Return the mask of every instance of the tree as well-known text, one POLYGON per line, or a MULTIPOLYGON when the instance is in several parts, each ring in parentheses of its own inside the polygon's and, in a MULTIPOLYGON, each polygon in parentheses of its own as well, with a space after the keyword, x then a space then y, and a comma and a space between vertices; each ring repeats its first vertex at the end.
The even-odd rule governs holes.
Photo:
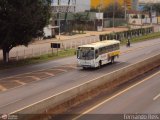
POLYGON ((74 29, 77 30, 78 30, 79 34, 81 30, 83 34, 86 24, 86 21, 90 20, 89 19, 88 15, 89 17, 89 12, 87 12, 87 15, 79 13, 73 14, 73 16, 76 28, 74 29))
POLYGON ((3 51, 3 58, 4 62, 8 62, 9 60, 9 52, 12 48, 17 46, 19 45, 23 45, 27 46, 33 39, 42 35, 43 35, 43 29, 49 22, 49 20, 51 16, 51 11, 50 7, 51 3, 51 0, 0 0, 0 49, 4 50, 3 51))
POLYGON ((157 14, 158 16, 160 12, 160 3, 158 3, 154 4, 153 8, 154 7, 157 14))
POLYGON ((153 11, 156 12, 158 15, 160 12, 160 3, 154 3, 150 4, 146 4, 143 9, 143 11, 148 12, 151 14, 150 11, 151 13, 151 7, 152 9, 152 13, 153 11))
POLYGON ((112 18, 113 16, 113 10, 115 12, 114 16, 116 17, 114 18, 124 18, 125 14, 124 9, 119 3, 114 3, 116 4, 113 3, 109 5, 105 8, 104 7, 103 13, 104 11, 104 17, 107 18, 105 17, 112 18))

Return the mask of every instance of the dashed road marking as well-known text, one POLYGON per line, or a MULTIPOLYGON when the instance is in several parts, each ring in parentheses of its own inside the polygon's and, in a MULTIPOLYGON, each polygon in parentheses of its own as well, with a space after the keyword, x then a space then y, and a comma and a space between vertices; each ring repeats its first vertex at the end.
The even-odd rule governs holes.
POLYGON ((19 80, 13 80, 16 82, 22 85, 23 85, 27 84, 19 80))
MULTIPOLYGON (((41 100, 31 104, 23 107, 14 111, 8 114, 11 115, 9 114, 14 114, 18 112, 27 108, 29 108, 29 107, 44 101, 49 99, 58 95, 60 95, 66 92, 74 89, 83 85, 91 82, 96 80, 97 79, 98 79, 110 74, 114 74, 113 73, 128 67, 132 65, 128 65, 128 66, 123 67, 117 70, 111 72, 104 75, 102 75, 98 77, 83 83, 68 89, 56 94, 50 96, 41 100)), ((128 88, 125 90, 110 98, 111 99, 112 99, 126 91, 130 89, 139 84, 140 84, 149 79, 150 78, 146 79, 129 88, 128 88)), ((76 120, 82 116, 85 114, 78 116, 75 118, 71 120, 76 120)), ((158 73, 157 73, 149 77, 151 78, 155 75, 160 73, 160 72, 158 73)), ((152 56, 151 58, 158 55, 159 54, 152 56)), ((136 64, 140 62, 139 60, 138 62, 134 63, 136 64)), ((145 59, 143 60, 145 60, 149 59, 147 58, 145 59)))
POLYGON ((34 76, 27 76, 25 77, 30 77, 38 81, 38 80, 42 80, 38 77, 34 76))
POLYGON ((54 68, 50 70, 59 70, 57 71, 67 72, 67 70, 62 69, 58 69, 54 68))
POLYGON ((0 85, 0 90, 5 91, 7 90, 4 86, 0 85))
POLYGON ((47 75, 52 76, 56 76, 54 74, 47 72, 42 72, 45 73, 47 75))
MULTIPOLYGON (((114 95, 109 98, 106 99, 100 103, 92 107, 84 112, 80 115, 79 115, 71 120, 77 120, 82 117, 86 114, 87 114, 92 111, 96 109, 106 103, 121 95, 125 93, 126 92, 127 92, 133 88, 134 88, 139 85, 149 80, 157 75, 159 75, 160 73, 160 71, 158 71, 158 72, 150 76, 135 84, 129 87, 122 91, 121 91, 118 93, 114 95)), ((160 97, 160 93, 159 96, 156 97, 160 97)))
POLYGON ((156 100, 160 97, 160 94, 159 94, 153 98, 154 102, 156 100))

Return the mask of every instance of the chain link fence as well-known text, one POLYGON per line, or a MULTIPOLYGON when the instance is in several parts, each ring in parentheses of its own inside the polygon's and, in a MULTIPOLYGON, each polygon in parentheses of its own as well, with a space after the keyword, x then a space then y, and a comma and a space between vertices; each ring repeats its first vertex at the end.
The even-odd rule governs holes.
MULTIPOLYGON (((53 49, 53 52, 57 52, 57 49, 53 48, 52 50, 50 43, 43 43, 45 44, 30 45, 27 47, 22 46, 16 47, 11 50, 9 54, 11 60, 18 60, 23 59, 36 57, 47 54, 51 54, 53 49)), ((78 46, 87 44, 97 42, 99 41, 99 36, 90 36, 88 37, 78 38, 66 40, 63 40, 59 42, 56 41, 56 43, 60 43, 61 45, 60 51, 61 50, 72 49, 76 49, 78 46)), ((3 58, 3 53, 1 49, 0 54, 0 60, 4 59, 3 58)))

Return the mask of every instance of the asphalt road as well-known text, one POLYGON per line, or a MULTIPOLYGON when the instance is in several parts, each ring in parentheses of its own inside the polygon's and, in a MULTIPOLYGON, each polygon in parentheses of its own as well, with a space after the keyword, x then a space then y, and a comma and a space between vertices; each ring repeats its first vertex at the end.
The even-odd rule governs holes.
POLYGON ((73 109, 69 114, 73 114, 72 115, 76 114, 77 116, 72 118, 74 119, 72 120, 115 120, 119 118, 118 120, 125 120, 125 116, 127 120, 133 115, 139 114, 140 115, 144 115, 146 118, 146 120, 150 120, 154 118, 154 120, 160 120, 160 113, 159 115, 160 109, 160 67, 153 71, 152 70, 152 74, 147 74, 147 75, 137 79, 135 83, 128 85, 130 86, 127 85, 116 92, 114 94, 101 96, 101 100, 96 98, 93 100, 89 101, 85 104, 73 109), (152 116, 147 116, 150 115, 152 116))
MULTIPOLYGON (((0 92, 0 113, 10 113, 29 105, 32 103, 39 101, 45 98, 73 87, 100 76, 113 71, 131 64, 137 62, 146 58, 154 55, 160 53, 160 47, 159 49, 160 42, 159 38, 155 40, 149 41, 133 44, 132 43, 131 48, 126 48, 125 46, 121 48, 122 54, 118 60, 117 58, 117 62, 113 64, 109 64, 105 66, 100 69, 94 70, 83 70, 79 68, 75 68, 74 70, 67 72, 63 73, 63 74, 38 81, 15 88, 7 90, 3 92, 0 92)), ((0 73, 0 82, 2 78, 11 77, 28 72, 31 72, 43 69, 47 69, 68 64, 75 64, 76 60, 75 56, 63 59, 52 61, 45 63, 23 67, 2 71, 0 73)))

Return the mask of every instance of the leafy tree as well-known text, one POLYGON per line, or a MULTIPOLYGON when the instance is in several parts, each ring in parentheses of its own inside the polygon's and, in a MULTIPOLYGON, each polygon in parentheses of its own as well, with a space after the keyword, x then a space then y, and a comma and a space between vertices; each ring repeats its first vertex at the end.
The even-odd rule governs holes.
POLYGON ((17 46, 19 45, 23 45, 27 46, 33 39, 39 36, 43 35, 43 29, 49 22, 49 21, 51 14, 50 3, 51 5, 51 0, 0 0, 0 49, 4 50, 3 51, 3 58, 4 62, 8 62, 9 60, 9 52, 12 48, 17 46))
POLYGON ((152 8, 152 12, 153 11, 157 13, 160 13, 160 3, 154 3, 152 4, 146 4, 143 9, 143 11, 147 12, 151 12, 151 7, 152 8))
POLYGON ((115 12, 114 16, 116 17, 114 18, 124 18, 125 14, 124 9, 119 3, 114 3, 116 4, 111 4, 107 6, 107 7, 103 9, 104 15, 104 17, 112 18, 113 16, 113 10, 115 12))
POLYGON ((143 13, 141 16, 141 19, 144 19, 145 17, 145 15, 143 13))
POLYGON ((90 12, 98 12, 100 11, 96 8, 92 8, 91 7, 90 12))
POLYGON ((83 34, 86 24, 86 21, 89 20, 89 16, 88 18, 89 13, 88 11, 87 15, 79 13, 73 14, 74 21, 75 23, 75 28, 76 26, 75 30, 78 30, 79 34, 81 30, 83 34))
POLYGON ((154 7, 157 14, 159 15, 160 11, 160 3, 158 3, 154 4, 153 8, 154 7))

